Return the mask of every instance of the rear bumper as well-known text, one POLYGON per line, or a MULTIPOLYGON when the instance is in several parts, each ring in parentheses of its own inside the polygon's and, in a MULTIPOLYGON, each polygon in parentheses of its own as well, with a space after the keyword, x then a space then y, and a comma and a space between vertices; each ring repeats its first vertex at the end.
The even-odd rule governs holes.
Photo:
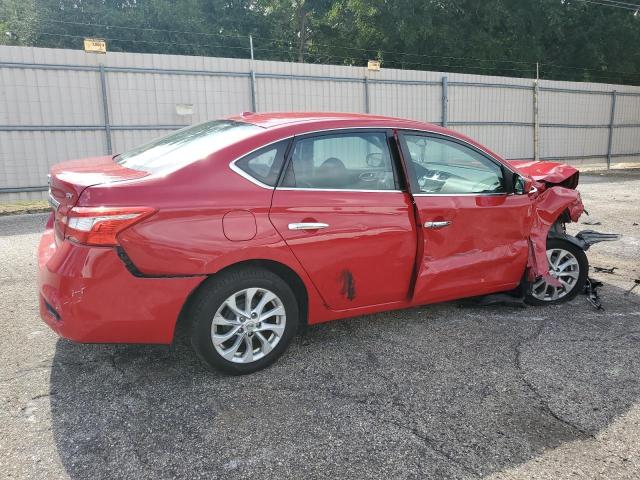
POLYGON ((40 316, 60 336, 74 341, 92 343, 171 343, 177 318, 184 303, 190 293, 202 281, 203 277, 155 278, 141 278, 133 276, 118 257, 114 248, 84 246, 65 241, 56 248, 53 230, 48 228, 43 235, 38 250, 40 316))

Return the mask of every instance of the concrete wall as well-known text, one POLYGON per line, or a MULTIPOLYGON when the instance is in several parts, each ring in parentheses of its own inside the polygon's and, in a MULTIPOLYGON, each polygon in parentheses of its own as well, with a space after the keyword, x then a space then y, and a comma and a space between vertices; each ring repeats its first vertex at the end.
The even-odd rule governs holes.
MULTIPOLYGON (((247 111, 286 111, 299 110, 367 112, 441 123, 447 118, 449 127, 467 134, 507 158, 534 158, 534 93, 532 80, 463 74, 385 69, 372 73, 363 68, 250 60, 133 53, 86 54, 82 51, 0 46, 0 201, 43 198, 49 166, 62 160, 109 153, 109 140, 115 154, 181 126, 247 111), (179 115, 175 109, 177 104, 193 104, 193 115, 179 115), (105 128, 105 104, 109 115, 109 129, 105 128), (449 82, 444 102, 443 77, 449 82), (255 71, 254 98, 250 71, 255 71)), ((539 156, 543 159, 556 159, 589 169, 612 167, 640 166, 640 87, 617 85, 541 80, 539 84, 539 156), (615 111, 611 122, 615 96, 615 111)))

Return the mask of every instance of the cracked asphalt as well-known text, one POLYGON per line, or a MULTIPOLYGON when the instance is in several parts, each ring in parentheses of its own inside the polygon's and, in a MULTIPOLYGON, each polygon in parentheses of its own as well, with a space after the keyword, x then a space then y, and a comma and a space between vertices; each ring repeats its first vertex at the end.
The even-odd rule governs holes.
POLYGON ((591 273, 604 284, 600 291, 606 311, 595 311, 582 295, 567 305, 546 308, 480 307, 461 301, 346 320, 311 328, 272 368, 246 377, 225 377, 205 370, 184 343, 168 346, 76 345, 57 338, 38 318, 35 276, 35 252, 45 215, 0 217, 0 400, 0 470, 4 478, 56 479, 237 478, 489 478, 493 479, 640 478, 640 287, 627 294, 640 272, 640 170, 583 176, 580 189, 591 218, 602 225, 572 225, 570 230, 589 229, 624 234, 620 241, 596 245, 588 252, 592 266, 616 267, 613 274, 591 273))

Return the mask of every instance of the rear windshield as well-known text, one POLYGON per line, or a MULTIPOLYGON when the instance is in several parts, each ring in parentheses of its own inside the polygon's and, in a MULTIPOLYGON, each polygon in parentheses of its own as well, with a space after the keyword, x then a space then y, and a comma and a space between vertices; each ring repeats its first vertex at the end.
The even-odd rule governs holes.
POLYGON ((122 166, 151 173, 167 173, 178 169, 188 164, 206 157, 211 154, 238 141, 249 137, 263 129, 251 124, 226 120, 207 122, 182 129, 116 156, 115 161, 122 166))

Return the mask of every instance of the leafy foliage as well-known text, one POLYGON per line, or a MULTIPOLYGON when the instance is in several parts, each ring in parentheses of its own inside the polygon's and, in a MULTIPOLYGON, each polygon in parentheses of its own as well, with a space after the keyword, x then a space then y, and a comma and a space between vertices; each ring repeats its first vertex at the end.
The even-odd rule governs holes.
POLYGON ((83 37, 105 37, 110 51, 144 52, 248 58, 249 54, 248 36, 253 34, 256 58, 347 65, 364 65, 368 59, 380 59, 385 67, 448 71, 529 77, 535 76, 536 63, 540 63, 540 76, 544 78, 640 84, 640 28, 640 16, 628 10, 607 7, 578 0, 393 0, 16 0, 0 0, 1 43, 60 48, 81 48, 83 37))

